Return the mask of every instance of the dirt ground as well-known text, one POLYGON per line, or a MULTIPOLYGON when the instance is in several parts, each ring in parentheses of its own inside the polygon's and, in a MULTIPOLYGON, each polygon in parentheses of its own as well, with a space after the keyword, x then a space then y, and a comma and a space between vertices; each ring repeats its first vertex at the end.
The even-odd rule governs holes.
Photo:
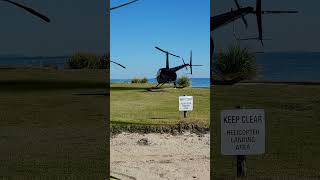
POLYGON ((110 146, 111 175, 115 177, 123 180, 127 179, 132 180, 136 179, 139 180, 143 179, 154 180, 174 179, 179 180, 198 179, 205 180, 210 178, 210 134, 201 135, 186 133, 181 135, 159 134, 142 134, 122 133, 111 138, 110 146))

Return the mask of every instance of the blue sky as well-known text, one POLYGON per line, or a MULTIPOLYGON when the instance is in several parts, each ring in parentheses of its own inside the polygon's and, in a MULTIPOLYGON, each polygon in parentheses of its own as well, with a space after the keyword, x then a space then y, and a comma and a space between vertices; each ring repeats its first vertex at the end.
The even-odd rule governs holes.
MULTIPOLYGON (((193 67, 193 78, 209 77, 210 62, 209 61, 210 57, 209 53, 210 43, 209 39, 210 35, 210 0, 190 0, 186 1, 176 0, 140 0, 138 2, 122 8, 112 11, 110 17, 111 21, 110 28, 111 59, 125 65, 128 69, 123 69, 115 65, 111 65, 111 78, 115 79, 122 78, 145 77, 154 78, 158 69, 165 66, 165 55, 153 47, 158 46, 163 49, 183 57, 189 60, 190 49, 193 53, 193 63, 205 65, 203 67, 193 67)), ((178 58, 170 57, 170 66, 182 65, 182 61, 178 58)), ((127 1, 121 0, 111 0, 111 7, 127 1)), ((183 70, 177 75, 184 75, 190 71, 183 70)))
POLYGON ((69 55, 79 51, 92 52, 102 54, 106 53, 108 37, 107 36, 107 1, 69 0, 64 1, 60 0, 41 1, 37 0, 15 0, 18 2, 33 8, 48 16, 51 20, 50 24, 46 23, 18 8, 6 2, 0 1, 0 20, 1 24, 0 33, 0 55, 6 54, 14 54, 32 56, 52 56, 69 55))

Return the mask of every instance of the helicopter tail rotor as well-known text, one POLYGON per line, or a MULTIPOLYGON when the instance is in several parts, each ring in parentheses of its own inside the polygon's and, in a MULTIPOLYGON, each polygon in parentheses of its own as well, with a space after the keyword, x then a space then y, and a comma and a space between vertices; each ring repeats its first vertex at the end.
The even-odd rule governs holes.
POLYGON ((258 30, 259 33, 258 40, 262 43, 260 44, 264 45, 263 40, 267 40, 263 38, 263 33, 262 16, 264 14, 287 14, 298 13, 298 11, 263 11, 262 8, 262 0, 257 0, 256 4, 256 8, 255 12, 257 20, 258 30))
POLYGON ((189 67, 190 65, 190 72, 192 76, 192 71, 193 73, 192 68, 194 66, 204 66, 202 65, 193 65, 192 62, 192 58, 193 60, 192 55, 192 49, 190 52, 190 62, 189 67))
POLYGON ((190 52, 190 72, 192 76, 192 49, 190 52))
POLYGON ((187 71, 188 69, 186 62, 185 64, 184 58, 182 58, 183 64, 186 65, 185 67, 187 71))

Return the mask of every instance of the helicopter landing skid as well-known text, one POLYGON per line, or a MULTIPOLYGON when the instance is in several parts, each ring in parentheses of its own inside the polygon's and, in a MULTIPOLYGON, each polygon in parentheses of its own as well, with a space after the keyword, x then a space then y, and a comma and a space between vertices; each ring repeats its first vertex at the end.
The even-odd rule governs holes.
POLYGON ((160 84, 161 83, 157 84, 158 85, 154 88, 158 88, 159 84, 160 86, 159 88, 163 86, 165 84, 163 83, 160 84))

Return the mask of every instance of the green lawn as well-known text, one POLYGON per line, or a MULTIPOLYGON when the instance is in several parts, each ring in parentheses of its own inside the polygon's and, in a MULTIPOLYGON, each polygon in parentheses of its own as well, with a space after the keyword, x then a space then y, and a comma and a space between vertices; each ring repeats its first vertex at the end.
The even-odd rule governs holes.
POLYGON ((236 172, 235 163, 235 158, 231 156, 221 156, 219 147, 220 135, 219 129, 220 125, 220 112, 224 109, 232 109, 236 106, 243 106, 247 108, 260 108, 265 109, 266 121, 267 125, 266 132, 267 139, 266 154, 247 156, 247 171, 248 175, 251 179, 255 179, 264 177, 274 179, 288 179, 284 177, 320 178, 320 86, 284 85, 237 85, 233 86, 213 86, 212 96, 213 100, 212 109, 212 125, 214 134, 211 135, 212 139, 211 143, 213 162, 212 166, 214 174, 217 179, 229 177, 235 177, 236 172))
MULTIPOLYGON (((106 87, 103 71, 73 71, 0 69, 0 76, 0 154, 0 176, 16 179, 28 177, 47 177, 47 179, 57 179, 57 173, 64 177, 73 177, 77 179, 85 179, 105 177, 105 169, 108 164, 106 150, 107 146, 105 116, 106 108, 106 102, 109 96, 105 95, 106 87)), ((307 178, 320 178, 320 86, 280 85, 237 85, 235 86, 213 86, 212 91, 212 115, 211 124, 214 132, 211 136, 213 171, 216 177, 235 177, 235 157, 221 156, 219 150, 219 115, 221 110, 234 108, 239 105, 249 108, 265 108, 267 125, 267 145, 266 154, 259 156, 247 156, 247 175, 253 179, 264 177, 274 179, 289 179, 282 177, 293 176, 307 178)), ((147 92, 148 85, 111 84, 111 120, 112 124, 122 123, 127 124, 157 125, 162 124, 168 125, 180 122, 195 122, 209 126, 209 102, 210 94, 209 89, 195 88, 176 89, 170 88, 163 92, 147 92), (189 113, 187 119, 183 119, 183 114, 178 111, 178 99, 180 95, 194 95, 194 111, 189 113)))
POLYGON ((0 153, 0 173, 2 178, 9 177, 9 179, 100 179, 107 177, 106 168, 109 163, 107 157, 106 122, 105 124, 106 108, 106 103, 108 96, 100 94, 106 93, 105 72, 90 70, 92 71, 80 70, 76 71, 68 70, 64 71, 33 69, 0 69, 0 142, 1 146, 0 153))
POLYGON ((210 94, 209 88, 193 88, 175 89, 171 87, 166 87, 163 91, 151 92, 147 89, 155 85, 147 84, 129 84, 113 83, 111 86, 110 98, 111 108, 111 124, 131 124, 154 125, 172 125, 180 122, 193 123, 199 123, 209 127, 209 120, 210 112, 209 110, 210 94), (179 112, 178 97, 183 95, 193 96, 194 100, 194 110, 187 113, 187 118, 183 119, 183 112, 179 112))

